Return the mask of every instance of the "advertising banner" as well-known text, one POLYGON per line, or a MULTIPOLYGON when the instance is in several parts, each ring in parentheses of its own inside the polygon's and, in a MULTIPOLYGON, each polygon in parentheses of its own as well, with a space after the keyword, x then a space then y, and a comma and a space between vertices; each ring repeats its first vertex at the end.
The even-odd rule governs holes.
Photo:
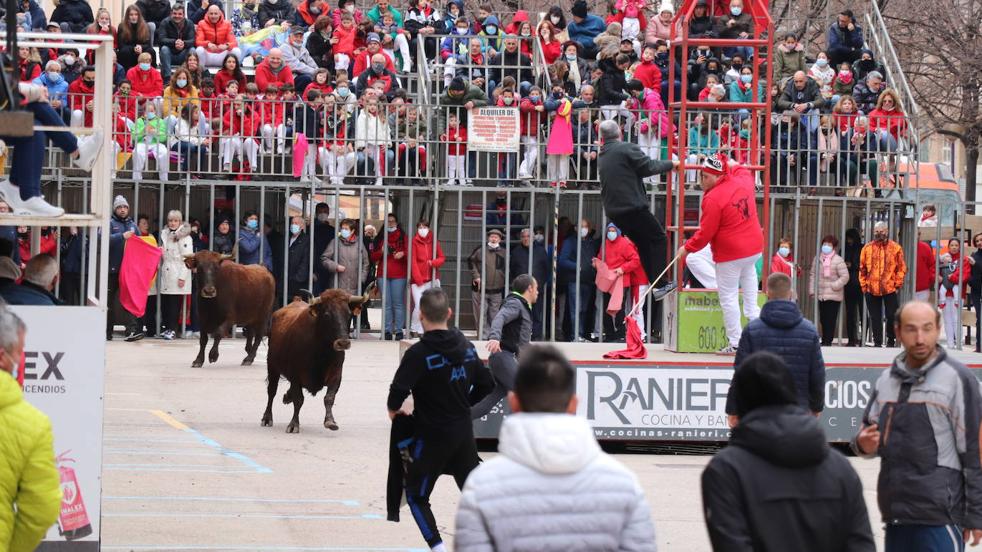
MULTIPOLYGON (((665 346, 666 350, 688 353, 715 353, 725 346, 728 342, 723 321, 722 310, 719 302, 718 293, 714 290, 682 290, 666 297, 663 309, 666 332, 665 346)), ((763 305, 766 300, 766 295, 758 292, 758 305, 763 305)), ((741 325, 746 326, 746 319, 741 316, 741 325)), ((742 293, 739 300, 742 309, 742 293)))
MULTIPOLYGON (((724 364, 700 366, 618 364, 618 363, 576 363, 576 390, 579 400, 577 415, 585 417, 593 427, 598 440, 625 441, 727 441, 730 434, 724 406, 733 370, 724 364)), ((829 442, 848 442, 860 430, 863 415, 877 379, 886 367, 838 366, 826 368, 825 407, 819 419, 829 442)), ((496 438, 502 422, 508 412, 504 400, 484 418, 475 421, 475 435, 479 438, 496 438)), ((982 377, 982 370, 972 369, 977 377, 982 377)))
POLYGON ((48 416, 53 426, 55 455, 60 477, 63 497, 58 522, 48 532, 38 551, 95 551, 99 549, 100 528, 103 404, 105 360, 105 314, 95 307, 31 307, 13 306, 13 310, 22 318, 27 328, 25 344, 24 391, 25 399, 48 416))
POLYGON ((502 152, 518 153, 520 146, 520 129, 519 112, 518 108, 494 107, 480 107, 472 109, 468 116, 467 133, 467 151, 502 152))

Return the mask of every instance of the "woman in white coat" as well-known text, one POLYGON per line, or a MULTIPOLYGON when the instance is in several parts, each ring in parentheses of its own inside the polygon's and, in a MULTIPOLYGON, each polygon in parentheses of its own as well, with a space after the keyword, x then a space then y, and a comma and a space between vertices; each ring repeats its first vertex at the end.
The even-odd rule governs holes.
POLYGON ((190 236, 190 226, 184 223, 182 213, 176 209, 168 212, 167 225, 161 232, 162 265, 159 273, 161 301, 161 319, 163 330, 160 336, 167 341, 176 338, 176 331, 180 326, 181 307, 186 296, 190 295, 192 286, 190 269, 185 265, 184 256, 193 254, 193 242, 190 236))

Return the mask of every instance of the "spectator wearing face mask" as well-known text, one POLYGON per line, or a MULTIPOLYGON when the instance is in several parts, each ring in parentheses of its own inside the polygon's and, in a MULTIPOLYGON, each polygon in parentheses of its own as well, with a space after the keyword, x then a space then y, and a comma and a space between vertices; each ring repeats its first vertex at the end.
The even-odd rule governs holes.
POLYGON ((127 71, 127 80, 132 84, 132 94, 141 100, 154 99, 162 96, 163 92, 163 81, 160 72, 151 65, 152 58, 149 53, 145 52, 138 56, 138 64, 127 71))
POLYGON ((238 235, 238 241, 239 263, 244 265, 261 264, 271 271, 273 270, 272 249, 266 236, 261 232, 258 215, 253 211, 246 211, 238 235))
MULTIPOLYGON (((857 82, 864 81, 871 72, 875 71, 882 75, 886 75, 886 70, 882 63, 875 60, 872 50, 865 48, 860 50, 859 59, 851 64, 853 74, 857 82)), ((849 63, 845 61, 842 63, 849 63)))
POLYGON ((428 220, 423 219, 417 223, 416 234, 413 238, 412 246, 413 252, 411 270, 411 290, 413 302, 413 308, 411 318, 411 331, 418 335, 424 333, 420 318, 420 302, 423 292, 432 287, 439 287, 440 283, 439 277, 441 268, 446 260, 440 244, 435 238, 428 220))
POLYGON ((32 84, 42 86, 47 90, 48 96, 48 102, 51 106, 62 118, 66 123, 70 121, 70 111, 67 99, 69 85, 62 76, 60 63, 55 60, 51 60, 45 66, 45 70, 43 74, 32 81, 32 84))
POLYGON ((566 295, 568 305, 570 332, 566 334, 569 341, 583 341, 596 339, 595 313, 596 271, 592 263, 593 258, 599 256, 601 241, 596 237, 593 225, 588 219, 582 219, 578 233, 565 237, 558 260, 560 276, 559 282, 565 280, 567 288, 566 295))
POLYGON ((497 229, 491 229, 487 235, 487 243, 474 249, 468 258, 468 262, 471 272, 471 294, 475 324, 482 328, 481 339, 487 339, 491 324, 501 306, 506 285, 505 274, 505 269, 507 261, 507 254, 501 244, 505 234, 497 229))
MULTIPOLYGON (((745 7, 743 0, 730 0, 728 12, 717 19, 716 32, 721 39, 749 39, 754 37, 754 21, 752 16, 745 7)), ((742 55, 744 60, 750 60, 753 56, 753 48, 744 46, 736 47, 723 47, 723 56, 732 57, 736 54, 742 55)))
POLYGON ((881 347, 883 343, 883 328, 885 323, 887 331, 887 347, 891 348, 895 346, 894 317, 898 307, 897 293, 903 284, 907 269, 902 248, 898 243, 889 239, 889 227, 885 221, 877 221, 873 230, 874 239, 863 247, 860 256, 859 281, 866 298, 866 303, 870 318, 874 347, 881 347))

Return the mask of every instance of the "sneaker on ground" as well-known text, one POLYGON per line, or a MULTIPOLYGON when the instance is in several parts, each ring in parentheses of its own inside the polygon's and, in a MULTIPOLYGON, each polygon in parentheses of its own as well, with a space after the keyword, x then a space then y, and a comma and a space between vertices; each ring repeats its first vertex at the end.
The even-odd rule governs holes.
POLYGON ((135 331, 127 334, 124 341, 131 342, 137 341, 144 338, 145 334, 140 331, 135 331))
POLYGON ((18 207, 14 209, 15 214, 19 215, 52 217, 59 217, 65 214, 64 208, 53 206, 44 200, 42 196, 35 196, 21 203, 18 207))
POLYGON ((78 139, 78 156, 73 159, 73 163, 79 168, 85 171, 91 171, 97 157, 103 145, 103 130, 96 130, 91 135, 78 139))
POLYGON ((725 346, 716 353, 717 355, 730 356, 736 356, 737 349, 731 345, 728 344, 725 346))

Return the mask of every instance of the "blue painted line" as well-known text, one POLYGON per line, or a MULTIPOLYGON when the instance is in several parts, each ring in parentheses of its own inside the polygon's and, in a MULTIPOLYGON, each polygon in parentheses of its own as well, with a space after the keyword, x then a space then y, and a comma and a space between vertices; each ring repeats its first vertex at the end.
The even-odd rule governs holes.
POLYGON ((275 499, 252 497, 196 497, 174 496, 121 496, 103 495, 103 500, 129 501, 162 501, 185 502, 224 502, 247 503, 286 504, 339 504, 352 507, 357 507, 361 503, 356 500, 334 499, 275 499))
POLYGON ((109 545, 103 544, 100 549, 105 550, 144 551, 198 551, 221 552, 428 552, 428 548, 384 547, 356 547, 334 546, 272 546, 250 545, 109 545))
POLYGON ((236 460, 248 467, 253 469, 255 472, 265 474, 272 473, 272 470, 259 464, 248 457, 238 452, 226 448, 216 441, 204 435, 195 429, 189 427, 183 430, 191 434, 201 443, 209 447, 214 449, 223 455, 236 460))
POLYGON ((102 517, 151 518, 212 518, 257 519, 312 520, 385 520, 384 516, 376 513, 365 513, 358 515, 328 514, 287 514, 265 513, 243 513, 205 512, 103 512, 102 517))

